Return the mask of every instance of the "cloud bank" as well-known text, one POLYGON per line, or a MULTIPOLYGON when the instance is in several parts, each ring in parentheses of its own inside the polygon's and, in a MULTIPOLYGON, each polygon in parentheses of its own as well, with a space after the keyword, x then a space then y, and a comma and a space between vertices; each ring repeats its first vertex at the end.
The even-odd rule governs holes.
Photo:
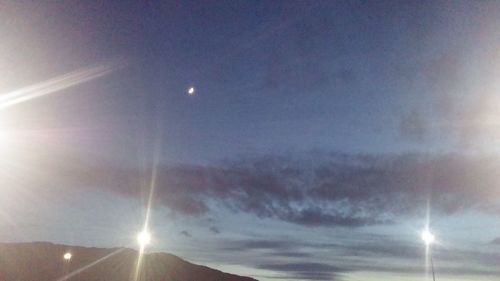
MULTIPOLYGON (((157 176, 157 185, 154 198, 156 206, 164 206, 176 213, 192 216, 202 216, 207 214, 216 206, 230 209, 235 212, 249 213, 261 218, 272 218, 299 225, 332 227, 336 226, 351 227, 390 223, 416 215, 424 214, 429 201, 435 215, 448 215, 467 210, 476 210, 495 213, 499 208, 498 198, 500 177, 500 160, 498 156, 475 156, 455 154, 439 155, 406 154, 400 155, 357 155, 315 152, 288 156, 267 156, 238 159, 212 165, 181 165, 160 167, 157 176)), ((130 196, 144 194, 149 188, 149 171, 110 165, 97 166, 74 162, 60 163, 60 159, 42 163, 43 169, 26 179, 38 183, 55 180, 69 188, 95 188, 130 196), (32 177, 42 174, 46 176, 37 180, 32 177)))

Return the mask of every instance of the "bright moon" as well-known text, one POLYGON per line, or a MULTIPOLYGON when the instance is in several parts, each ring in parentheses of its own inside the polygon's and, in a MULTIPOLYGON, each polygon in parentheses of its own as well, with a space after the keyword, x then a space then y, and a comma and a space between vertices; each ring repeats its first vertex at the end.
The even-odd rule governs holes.
POLYGON ((195 91, 195 88, 194 87, 190 87, 188 90, 188 94, 190 95, 194 95, 195 91))

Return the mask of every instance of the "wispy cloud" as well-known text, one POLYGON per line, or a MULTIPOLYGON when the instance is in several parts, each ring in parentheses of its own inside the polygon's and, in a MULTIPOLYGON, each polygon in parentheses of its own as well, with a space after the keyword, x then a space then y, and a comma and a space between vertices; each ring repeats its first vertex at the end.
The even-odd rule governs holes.
POLYGON ((221 232, 219 228, 214 226, 212 226, 209 228, 210 232, 212 232, 214 234, 220 234, 221 232))
MULTIPOLYGON (((254 266, 260 269, 266 269, 282 273, 292 279, 299 278, 316 280, 319 272, 322 276, 333 277, 341 279, 342 273, 364 271, 401 273, 408 274, 417 274, 424 271, 424 249, 420 243, 398 240, 391 236, 379 235, 368 235, 355 240, 343 239, 337 243, 325 243, 293 239, 267 240, 239 240, 227 241, 222 249, 236 252, 259 253, 260 260, 254 266), (327 257, 321 254, 327 252, 327 257), (286 256, 287 252, 292 254, 286 256), (305 253, 316 253, 311 255, 305 253)), ((500 255, 490 252, 486 249, 475 249, 451 248, 436 246, 434 250, 434 258, 440 261, 437 269, 441 274, 458 275, 464 274, 489 275, 496 275, 500 273, 496 266, 500 260, 500 255)), ((285 278, 279 275, 274 278, 285 278)))
MULTIPOLYGON (((290 274, 293 279, 298 279, 321 280, 340 280, 338 273, 345 272, 345 269, 340 268, 326 263, 318 263, 305 262, 301 263, 291 263, 269 264, 262 264, 257 266, 257 268, 275 271, 290 274)), ((287 277, 291 277, 287 275, 287 277)))
MULTIPOLYGON (((450 215, 461 211, 474 209, 485 212, 496 212, 500 207, 497 199, 500 164, 498 156, 472 156, 455 154, 441 155, 422 155, 416 154, 394 155, 352 155, 331 153, 317 154, 313 153, 300 156, 269 156, 254 158, 246 158, 211 166, 193 165, 179 165, 160 168, 158 175, 158 186, 155 196, 155 204, 166 207, 180 214, 198 216, 208 214, 212 208, 209 202, 219 202, 219 206, 251 214, 261 218, 272 218, 300 225, 311 226, 333 226, 353 227, 389 223, 423 213, 429 199, 434 215, 450 215)), ((47 176, 53 173, 54 178, 76 186, 89 186, 132 196, 140 193, 141 179, 147 179, 147 173, 114 165, 105 166, 87 165, 83 163, 61 163, 51 160, 40 164, 47 176)))

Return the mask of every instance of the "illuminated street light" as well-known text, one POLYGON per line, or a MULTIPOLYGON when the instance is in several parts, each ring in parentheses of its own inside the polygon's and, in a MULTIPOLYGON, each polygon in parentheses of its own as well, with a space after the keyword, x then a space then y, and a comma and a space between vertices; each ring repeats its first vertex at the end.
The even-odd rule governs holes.
POLYGON ((146 230, 144 230, 138 234, 137 239, 138 242, 141 248, 143 248, 151 242, 151 234, 146 230))
POLYGON ((69 252, 65 253, 63 256, 64 260, 68 261, 72 258, 72 254, 69 252))
POLYGON ((423 232, 422 231, 421 238, 424 242, 426 246, 428 253, 428 254, 430 260, 432 273, 433 281, 435 281, 435 275, 433 261, 432 257, 432 253, 430 249, 430 245, 435 241, 435 236, 427 229, 426 228, 423 232))
POLYGON ((424 241, 426 245, 428 245, 432 244, 435 240, 435 238, 433 234, 428 230, 424 230, 421 235, 422 240, 424 241))

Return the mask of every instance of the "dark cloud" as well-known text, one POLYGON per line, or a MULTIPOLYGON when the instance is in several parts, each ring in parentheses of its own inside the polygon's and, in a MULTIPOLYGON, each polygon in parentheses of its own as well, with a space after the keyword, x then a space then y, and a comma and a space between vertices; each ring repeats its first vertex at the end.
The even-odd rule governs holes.
POLYGON ((205 179, 203 193, 211 193, 210 197, 225 200, 229 207, 255 214, 260 217, 273 217, 294 223, 313 226, 326 225, 357 226, 389 222, 391 217, 408 214, 425 207, 429 198, 435 202, 435 211, 448 214, 469 208, 484 208, 497 203, 488 196, 496 193, 495 181, 499 178, 494 171, 498 169, 499 164, 495 157, 469 157, 457 155, 429 156, 423 155, 381 156, 359 156, 333 154, 327 157, 322 157, 311 162, 305 159, 303 163, 284 157, 267 157, 260 159, 242 160, 227 167, 215 168, 199 167, 182 170, 183 178, 188 179, 187 173, 198 175, 196 182, 205 179))
POLYGON ((489 243, 492 244, 500 245, 500 237, 499 237, 497 238, 496 238, 489 243))
POLYGON ((214 226, 212 226, 209 228, 210 232, 212 232, 214 234, 220 234, 220 232, 221 232, 219 228, 214 226))
MULTIPOLYGON (((182 165, 163 167, 158 171, 154 205, 167 207, 176 213, 200 217, 210 212, 209 202, 214 202, 233 211, 249 213, 261 218, 272 218, 306 226, 333 226, 354 227, 378 224, 385 224, 417 214, 421 215, 430 199, 434 215, 449 215, 460 211, 472 209, 489 212, 497 212, 500 204, 497 200, 500 164, 498 156, 469 156, 456 154, 436 155, 407 154, 401 155, 356 155, 314 152, 309 154, 247 158, 211 166, 197 165, 182 165)), ((106 166, 87 165, 76 161, 64 160, 60 162, 39 162, 40 171, 26 179, 36 184, 46 183, 69 186, 86 186, 115 192, 134 197, 141 197, 148 192, 149 172, 120 168, 114 165, 106 166), (44 178, 33 178, 42 174, 44 178)))
MULTIPOLYGON (((349 237, 335 239, 339 243, 322 243, 283 239, 279 240, 245 240, 225 241, 230 245, 229 249, 238 252, 249 252, 257 250, 261 253, 260 257, 268 262, 260 262, 254 265, 257 268, 282 272, 291 279, 300 279, 319 280, 317 274, 330 278, 340 278, 343 273, 361 271, 390 272, 408 274, 415 274, 424 272, 425 249, 422 244, 415 241, 405 241, 396 239, 392 236, 378 235, 365 235, 350 240, 349 237), (322 250, 330 253, 331 258, 321 258, 322 250), (293 258, 292 262, 282 263, 284 257, 293 258), (320 256, 316 258, 305 252, 314 252, 320 256)), ((436 265, 437 272, 455 275, 467 274, 488 275, 496 275, 500 273, 497 268, 500 258, 500 254, 488 252, 483 249, 468 249, 441 247, 437 245, 434 249, 433 257, 440 262, 436 265)), ((277 276, 273 278, 279 279, 283 276, 277 276)))
POLYGON ((320 208, 314 207, 310 207, 291 213, 286 214, 281 218, 286 221, 291 222, 297 224, 308 226, 344 226, 351 227, 375 224, 381 224, 387 222, 381 219, 366 217, 360 217, 356 216, 346 215, 341 212, 326 212, 320 208))
POLYGON ((293 258, 308 258, 312 257, 312 254, 298 251, 278 251, 280 252, 275 252, 270 254, 270 256, 280 257, 293 258))
POLYGON ((232 241, 225 243, 224 250, 240 251, 257 250, 261 249, 268 250, 281 250, 279 251, 290 250, 296 248, 298 244, 292 241, 280 240, 245 240, 241 241, 232 241))
POLYGON ((337 278, 339 273, 345 272, 345 269, 340 268, 326 263, 318 263, 305 262, 301 263, 294 263, 272 264, 262 264, 257 266, 257 268, 262 269, 274 271, 287 273, 291 273, 293 278, 300 279, 302 278, 312 280, 338 280, 337 278))
POLYGON ((294 272, 310 272, 308 271, 317 272, 342 272, 346 270, 328 264, 322 263, 285 263, 283 264, 276 264, 268 265, 270 264, 259 265, 258 268, 262 269, 266 269, 275 271, 294 272))
POLYGON ((343 256, 356 257, 370 257, 389 258, 412 259, 417 259, 422 258, 422 254, 423 254, 421 245, 417 245, 413 243, 409 243, 404 241, 399 241, 394 239, 390 239, 388 238, 381 239, 362 241, 355 244, 337 245, 330 245, 330 248, 337 249, 343 256))
POLYGON ((292 275, 255 275, 252 277, 257 278, 273 279, 280 280, 331 280, 333 281, 338 280, 342 280, 341 276, 339 276, 329 273, 324 273, 304 272, 300 272, 292 275))
MULTIPOLYGON (((369 236, 352 241, 348 239, 344 239, 337 243, 326 243, 308 242, 293 240, 244 240, 228 241, 225 243, 224 250, 229 250, 239 252, 247 252, 255 250, 266 250, 270 256, 295 257, 306 257, 311 256, 304 251, 330 250, 341 256, 348 257, 367 257, 390 258, 413 259, 419 259, 423 256, 422 245, 415 242, 410 243, 406 241, 397 240, 392 237, 387 236, 369 235, 369 236)), ((442 249, 438 254, 443 254, 442 249)), ((443 253, 448 254, 447 250, 443 253)))
POLYGON ((184 230, 180 232, 181 235, 186 237, 190 238, 192 237, 191 233, 186 230, 184 230))

